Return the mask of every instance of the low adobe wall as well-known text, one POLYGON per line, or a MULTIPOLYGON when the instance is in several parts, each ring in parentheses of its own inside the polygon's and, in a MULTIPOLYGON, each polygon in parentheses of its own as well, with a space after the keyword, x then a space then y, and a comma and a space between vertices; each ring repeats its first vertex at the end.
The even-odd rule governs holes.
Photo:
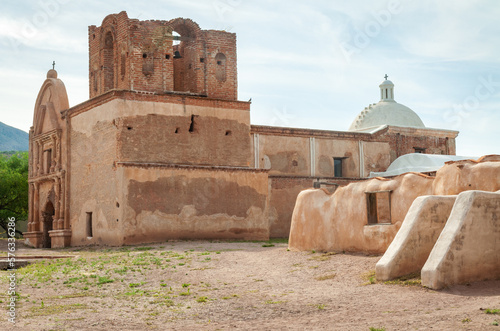
MULTIPOLYGON (((325 182, 338 184, 338 186, 344 186, 350 183, 360 181, 363 179, 347 178, 317 177, 306 176, 295 176, 269 175, 270 189, 270 209, 269 216, 270 238, 288 238, 290 234, 292 216, 298 194, 302 191, 313 187, 315 182, 325 182)), ((326 186, 329 191, 333 191, 337 188, 333 185, 326 186)))
POLYGON ((500 155, 491 155, 483 157, 476 161, 469 160, 450 162, 437 171, 435 178, 413 173, 407 173, 389 179, 385 178, 378 178, 351 184, 345 187, 339 188, 332 196, 321 190, 306 190, 301 192, 297 199, 293 214, 289 240, 289 247, 296 250, 353 251, 372 253, 384 253, 398 231, 412 203, 417 197, 425 195, 455 195, 461 192, 472 189, 490 191, 500 190, 500 155), (390 205, 391 223, 387 224, 368 225, 367 201, 366 192, 391 191, 390 198, 390 205))
POLYGON ((298 196, 292 218, 292 222, 289 240, 289 248, 296 250, 349 251, 361 251, 371 253, 384 253, 399 229, 404 218, 414 199, 422 195, 429 195, 432 191, 432 178, 419 174, 409 173, 390 179, 377 178, 340 187, 331 195, 325 190, 316 189, 302 191, 298 196), (377 191, 391 191, 391 199, 390 208, 391 222, 387 224, 380 224, 368 225, 367 199, 365 192, 374 192, 377 191))
POLYGON ((482 280, 495 279, 500 278, 500 192, 467 191, 459 194, 449 218, 426 262, 422 269, 422 285, 435 289, 440 289, 450 285, 482 280))
POLYGON ((267 171, 244 168, 188 166, 179 166, 160 164, 118 163, 117 167, 121 181, 123 206, 119 206, 122 210, 123 244, 130 244, 159 241, 170 239, 230 239, 269 240, 268 208, 269 203, 267 171))
POLYGON ((456 199, 456 196, 424 196, 416 198, 411 206, 399 231, 383 256, 376 265, 376 274, 377 280, 384 281, 388 280, 415 272, 420 272, 447 221, 456 199))

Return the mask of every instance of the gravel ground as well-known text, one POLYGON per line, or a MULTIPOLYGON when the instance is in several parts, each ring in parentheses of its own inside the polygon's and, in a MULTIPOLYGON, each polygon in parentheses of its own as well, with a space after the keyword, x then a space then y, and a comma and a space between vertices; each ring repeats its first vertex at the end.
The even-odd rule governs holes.
MULTIPOLYGON (((72 254, 74 258, 46 260, 17 270, 17 290, 20 296, 16 310, 17 316, 15 329, 24 330, 309 330, 439 330, 500 330, 500 314, 486 314, 486 309, 500 309, 500 280, 456 286, 440 291, 435 291, 420 287, 418 279, 396 281, 391 284, 376 282, 373 272, 379 256, 287 251, 287 243, 184 241, 171 241, 157 244, 116 248, 99 247, 52 250, 26 248, 18 240, 16 255, 72 254)), ((0 299, 5 307, 9 299, 7 295, 7 271, 1 271, 0 299)), ((12 328, 5 313, 0 318, 0 329, 5 330, 12 328)), ((0 240, 0 252, 6 256, 6 240, 0 240)))

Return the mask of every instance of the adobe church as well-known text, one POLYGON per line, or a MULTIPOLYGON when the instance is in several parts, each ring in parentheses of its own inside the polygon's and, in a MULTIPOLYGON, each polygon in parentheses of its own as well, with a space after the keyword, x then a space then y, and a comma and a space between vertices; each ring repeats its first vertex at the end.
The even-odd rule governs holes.
POLYGON ((65 87, 55 70, 49 70, 36 100, 30 136, 29 206, 28 232, 23 233, 27 244, 37 248, 94 245, 121 245, 177 239, 233 239, 266 240, 270 237, 288 237, 295 200, 299 191, 325 182, 343 185, 364 179, 372 172, 383 172, 399 156, 414 152, 454 155, 457 131, 426 128, 416 113, 394 100, 394 84, 386 79, 380 86, 380 101, 365 108, 355 119, 348 131, 330 131, 250 125, 250 102, 237 101, 237 84, 236 34, 224 31, 203 30, 190 19, 140 21, 128 18, 126 12, 107 16, 99 27, 89 26, 89 100, 70 108, 65 87))

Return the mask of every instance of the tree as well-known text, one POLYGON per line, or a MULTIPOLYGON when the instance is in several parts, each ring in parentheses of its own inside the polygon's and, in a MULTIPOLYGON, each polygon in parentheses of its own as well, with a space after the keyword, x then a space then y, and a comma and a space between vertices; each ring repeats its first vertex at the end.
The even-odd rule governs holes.
MULTIPOLYGON (((14 217, 16 221, 26 220, 28 215, 28 177, 29 161, 28 152, 20 152, 13 155, 0 155, 0 226, 7 231, 9 218, 14 217)), ((23 235, 22 232, 16 229, 16 233, 23 235)))

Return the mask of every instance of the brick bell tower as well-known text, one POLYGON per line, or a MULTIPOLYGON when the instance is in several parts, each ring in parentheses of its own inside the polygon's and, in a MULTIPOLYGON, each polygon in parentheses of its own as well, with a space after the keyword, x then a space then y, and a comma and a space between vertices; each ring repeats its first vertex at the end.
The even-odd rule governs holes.
POLYGON ((110 90, 117 89, 158 93, 175 92, 185 92, 217 99, 237 100, 237 78, 236 35, 225 31, 209 30, 201 30, 197 23, 189 19, 177 18, 169 21, 157 20, 140 21, 128 18, 127 13, 123 11, 118 14, 107 15, 99 28, 93 25, 89 27, 89 96, 93 98, 110 90))

